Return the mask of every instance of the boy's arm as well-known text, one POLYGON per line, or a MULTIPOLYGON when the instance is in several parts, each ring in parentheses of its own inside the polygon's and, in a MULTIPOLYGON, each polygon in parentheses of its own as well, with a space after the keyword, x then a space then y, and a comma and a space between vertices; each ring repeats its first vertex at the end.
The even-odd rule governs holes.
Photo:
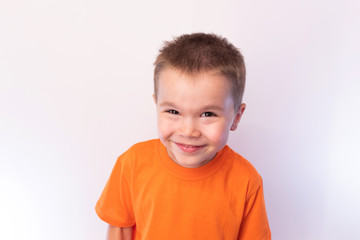
POLYGON ((265 206, 262 181, 259 187, 256 192, 251 195, 247 201, 244 211, 244 218, 240 230, 238 237, 238 240, 245 240, 249 239, 253 240, 257 239, 266 240, 271 240, 271 233, 268 222, 265 206))
POLYGON ((131 240, 132 238, 132 227, 119 227, 113 226, 109 224, 108 231, 107 240, 131 240))

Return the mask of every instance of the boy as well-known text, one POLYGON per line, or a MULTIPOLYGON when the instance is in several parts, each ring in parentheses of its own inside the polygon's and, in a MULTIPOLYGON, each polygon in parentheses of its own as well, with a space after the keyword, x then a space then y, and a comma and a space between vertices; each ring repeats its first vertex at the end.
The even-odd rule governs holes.
POLYGON ((179 239, 183 240, 214 239, 240 239, 257 240, 272 239, 266 215, 261 177, 250 163, 226 145, 229 131, 235 131, 246 106, 242 101, 245 82, 245 67, 242 55, 235 47, 222 37, 212 34, 195 33, 181 36, 170 42, 166 42, 155 61, 154 80, 154 99, 157 111, 159 139, 137 143, 119 157, 96 207, 96 211, 99 217, 109 224, 108 239, 179 239))

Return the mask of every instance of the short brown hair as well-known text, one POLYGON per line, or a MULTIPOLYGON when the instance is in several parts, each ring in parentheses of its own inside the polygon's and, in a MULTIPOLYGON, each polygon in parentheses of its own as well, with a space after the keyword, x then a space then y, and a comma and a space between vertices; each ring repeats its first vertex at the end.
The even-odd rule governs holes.
POLYGON ((238 109, 241 104, 245 85, 246 71, 243 57, 239 50, 230 43, 226 38, 214 34, 196 33, 191 34, 187 34, 174 38, 173 41, 165 41, 163 46, 160 50, 155 62, 154 77, 154 94, 156 98, 158 88, 157 85, 158 79, 161 71, 168 67, 187 73, 199 73, 204 71, 215 70, 229 79, 232 85, 232 92, 234 100, 235 109, 238 109))

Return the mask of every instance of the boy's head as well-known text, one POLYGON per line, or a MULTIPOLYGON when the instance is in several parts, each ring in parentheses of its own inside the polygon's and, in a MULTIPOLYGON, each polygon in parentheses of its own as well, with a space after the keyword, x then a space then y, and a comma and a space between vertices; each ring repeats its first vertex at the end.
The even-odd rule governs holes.
POLYGON ((214 71, 220 74, 230 81, 234 103, 234 108, 238 109, 241 104, 244 90, 246 74, 245 66, 243 57, 239 50, 230 43, 226 39, 214 34, 196 33, 182 35, 169 42, 165 42, 165 44, 158 55, 154 64, 155 65, 154 74, 154 92, 155 100, 157 97, 159 75, 164 69, 171 68, 189 74, 194 74, 209 71, 214 71))
POLYGON ((160 139, 166 147, 168 154, 173 161, 182 166, 190 168, 199 167, 211 161, 214 157, 226 144, 230 130, 235 130, 245 109, 245 104, 241 103, 241 99, 244 87, 245 75, 245 70, 242 57, 238 50, 225 40, 215 35, 198 34, 184 35, 167 44, 162 50, 155 63, 155 89, 154 98, 156 103, 158 120, 158 131, 160 139))

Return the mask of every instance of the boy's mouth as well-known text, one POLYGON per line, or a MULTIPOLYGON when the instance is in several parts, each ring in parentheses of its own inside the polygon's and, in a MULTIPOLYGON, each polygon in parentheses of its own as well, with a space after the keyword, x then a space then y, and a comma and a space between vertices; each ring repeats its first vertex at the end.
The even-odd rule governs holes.
POLYGON ((193 145, 189 145, 180 143, 176 143, 177 146, 183 151, 187 153, 193 153, 197 151, 198 151, 204 147, 204 145, 199 146, 193 145))

